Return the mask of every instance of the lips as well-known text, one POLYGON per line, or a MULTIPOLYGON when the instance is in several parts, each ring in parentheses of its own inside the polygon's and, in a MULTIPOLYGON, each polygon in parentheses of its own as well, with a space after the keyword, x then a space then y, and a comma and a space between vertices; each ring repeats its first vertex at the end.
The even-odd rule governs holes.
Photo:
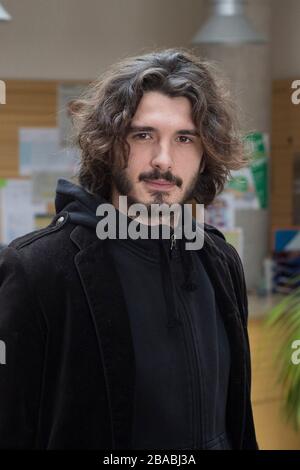
POLYGON ((173 187, 174 187, 174 183, 172 183, 162 179, 159 179, 155 180, 145 180, 146 185, 155 189, 165 190, 170 189, 173 187))

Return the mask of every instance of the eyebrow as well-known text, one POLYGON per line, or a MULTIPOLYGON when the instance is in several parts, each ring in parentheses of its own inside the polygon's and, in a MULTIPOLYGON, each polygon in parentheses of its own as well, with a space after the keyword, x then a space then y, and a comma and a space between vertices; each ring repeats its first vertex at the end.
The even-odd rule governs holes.
MULTIPOLYGON (((133 125, 135 126, 130 126, 128 132, 154 132, 159 130, 155 128, 150 126, 139 126, 133 125)), ((181 129, 177 131, 176 132, 177 135, 181 134, 190 135, 198 137, 200 137, 200 136, 199 132, 195 129, 181 129)))

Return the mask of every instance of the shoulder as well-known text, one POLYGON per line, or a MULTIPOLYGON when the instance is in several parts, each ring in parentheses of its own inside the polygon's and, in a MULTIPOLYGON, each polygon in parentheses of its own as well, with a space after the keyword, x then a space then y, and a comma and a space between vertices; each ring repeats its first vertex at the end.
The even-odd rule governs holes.
POLYGON ((9 273, 16 272, 25 273, 23 274, 37 284, 44 276, 46 280, 48 274, 63 270, 65 266, 69 265, 69 261, 77 250, 75 246, 70 239, 70 234, 74 228, 74 224, 68 223, 68 213, 63 212, 56 215, 47 227, 33 231, 15 239, 8 244, 5 248, 0 251, 0 264, 1 274, 9 277, 9 273))
POLYGON ((224 235, 220 230, 213 226, 205 223, 204 225, 204 229, 206 233, 220 251, 226 258, 229 263, 235 265, 239 270, 242 266, 242 262, 240 257, 235 247, 229 243, 226 239, 224 235))
MULTIPOLYGON (((18 251, 22 251, 25 247, 29 246, 34 245, 40 241, 40 243, 46 243, 54 239, 51 235, 58 233, 60 238, 66 235, 66 231, 62 229, 66 226, 68 219, 68 212, 62 212, 54 216, 50 224, 46 227, 41 229, 35 230, 24 235, 16 238, 9 243, 7 247, 14 249, 18 251)), ((6 248, 3 251, 5 252, 6 248)))
POLYGON ((205 230, 207 235, 213 242, 221 254, 225 257, 230 269, 231 270, 235 271, 238 276, 244 277, 244 271, 242 262, 240 256, 237 251, 235 247, 227 241, 224 235, 220 230, 213 226, 205 223, 205 230))

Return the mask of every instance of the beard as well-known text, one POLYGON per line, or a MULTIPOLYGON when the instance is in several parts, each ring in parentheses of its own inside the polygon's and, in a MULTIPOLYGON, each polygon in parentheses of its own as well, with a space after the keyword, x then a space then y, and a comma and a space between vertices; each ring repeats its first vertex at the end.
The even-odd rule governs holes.
MULTIPOLYGON (((126 168, 122 169, 119 169, 114 172, 112 181, 119 194, 123 196, 127 196, 127 203, 129 208, 133 204, 139 203, 145 205, 148 215, 148 221, 152 214, 151 213, 151 208, 152 204, 166 204, 170 206, 175 203, 179 204, 181 206, 193 198, 198 181, 199 175, 199 171, 196 172, 192 178, 180 200, 169 203, 165 201, 166 195, 164 191, 155 190, 151 191, 151 202, 138 199, 132 195, 134 185, 127 174, 126 168)), ((164 179, 169 182, 175 183, 181 189, 183 182, 181 178, 173 176, 170 171, 162 173, 157 168, 152 171, 147 173, 146 172, 139 174, 139 181, 149 180, 164 179)))
MULTIPOLYGON (((138 199, 132 195, 133 187, 134 187, 133 183, 129 178, 127 174, 126 168, 124 169, 115 170, 112 181, 119 194, 123 196, 127 196, 128 205, 139 203, 144 204, 149 211, 151 204, 167 204, 170 206, 172 203, 165 202, 165 191, 155 190, 151 191, 151 202, 143 201, 138 199)), ((161 173, 157 168, 151 172, 145 173, 141 173, 139 177, 139 181, 150 180, 163 179, 176 185, 181 188, 183 182, 181 178, 175 177, 169 172, 161 173)), ((193 177, 180 200, 175 202, 181 205, 192 199, 198 182, 199 172, 197 172, 193 177)))

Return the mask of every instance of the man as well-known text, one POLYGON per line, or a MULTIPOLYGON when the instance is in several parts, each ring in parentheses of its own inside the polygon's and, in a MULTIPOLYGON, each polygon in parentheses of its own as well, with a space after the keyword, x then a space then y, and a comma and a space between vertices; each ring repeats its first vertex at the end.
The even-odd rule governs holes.
MULTIPOLYGON (((247 297, 242 265, 236 251, 214 227, 204 224, 204 242, 201 249, 187 250, 185 237, 175 237, 183 219, 174 216, 169 224, 151 219, 152 204, 183 205, 192 199, 207 206, 223 188, 230 170, 243 165, 242 144, 237 133, 229 99, 212 66, 184 50, 168 49, 122 60, 90 86, 84 96, 74 103, 73 114, 77 142, 81 149, 79 185, 63 179, 58 180, 56 199, 56 215, 49 226, 16 239, 0 255, 0 338, 6 346, 6 356, 0 372, 0 447, 5 448, 74 449, 257 449, 250 398, 251 369, 247 329, 247 297), (105 237, 99 228, 100 214, 109 205, 117 211, 116 229, 124 222, 129 227, 131 222, 151 235, 151 227, 156 224, 160 230, 158 238, 105 237), (146 217, 134 220, 120 206, 120 196, 126 196, 130 207, 139 202, 147 209, 146 217), (171 237, 164 238, 161 231, 168 224, 171 237)), ((197 234, 198 224, 192 220, 197 234)))

